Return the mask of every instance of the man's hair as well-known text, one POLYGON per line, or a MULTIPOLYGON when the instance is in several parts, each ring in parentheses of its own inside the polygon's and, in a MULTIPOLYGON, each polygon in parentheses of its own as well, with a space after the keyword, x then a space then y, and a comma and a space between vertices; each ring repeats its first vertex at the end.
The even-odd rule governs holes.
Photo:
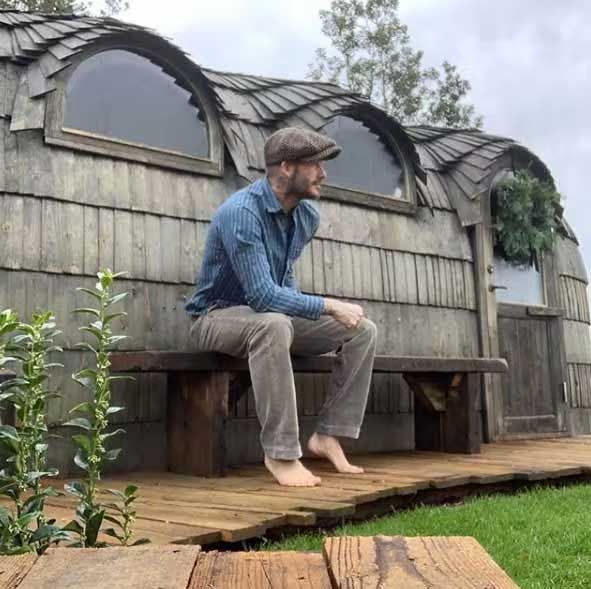
POLYGON ((266 173, 267 177, 272 178, 277 176, 279 172, 280 166, 280 164, 272 164, 274 165, 270 165, 266 166, 266 173))

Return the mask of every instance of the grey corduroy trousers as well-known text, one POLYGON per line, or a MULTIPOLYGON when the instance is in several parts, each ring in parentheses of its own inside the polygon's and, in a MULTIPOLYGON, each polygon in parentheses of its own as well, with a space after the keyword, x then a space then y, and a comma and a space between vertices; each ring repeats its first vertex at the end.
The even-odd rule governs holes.
POLYGON ((315 321, 272 312, 258 313, 246 305, 213 310, 195 319, 191 327, 191 338, 198 352, 215 351, 248 359, 257 414, 261 427, 261 444, 266 455, 275 459, 293 460, 301 457, 295 385, 290 355, 318 355, 336 351, 337 355, 324 404, 319 416, 316 431, 321 434, 354 438, 358 438, 367 403, 376 345, 376 326, 371 320, 364 318, 356 329, 348 329, 328 315, 315 321))

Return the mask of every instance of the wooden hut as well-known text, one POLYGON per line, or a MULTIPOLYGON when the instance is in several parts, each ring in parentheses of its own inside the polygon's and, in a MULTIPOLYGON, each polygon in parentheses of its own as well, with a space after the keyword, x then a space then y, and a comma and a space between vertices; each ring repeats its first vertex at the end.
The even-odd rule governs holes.
MULTIPOLYGON (((543 179, 552 179, 547 168, 534 154, 513 141, 478 132, 418 127, 406 128, 358 96, 332 84, 284 80, 217 72, 196 65, 178 48, 152 31, 114 20, 1 11, 0 20, 0 307, 12 307, 26 317, 37 308, 53 310, 61 327, 65 368, 56 380, 63 396, 49 407, 52 430, 65 436, 53 446, 52 460, 64 473, 73 469, 67 431, 60 427, 69 409, 85 397, 69 375, 89 360, 76 346, 80 321, 70 310, 87 302, 77 286, 92 286, 101 266, 129 273, 119 286, 131 292, 122 331, 131 337, 127 349, 190 349, 184 300, 192 291, 210 216, 231 192, 262 174, 265 137, 281 126, 300 125, 330 133, 344 146, 344 155, 329 166, 330 182, 319 205, 322 222, 316 238, 301 259, 296 273, 303 291, 359 301, 379 327, 379 352, 391 354, 456 356, 506 356, 511 366, 509 375, 482 379, 482 430, 485 441, 507 436, 591 432, 591 345, 586 291, 587 277, 575 236, 567 225, 554 254, 544 257, 541 272, 510 273, 493 255, 490 221, 490 194, 501 171, 528 167, 543 179), (537 293, 530 299, 520 289, 524 275, 537 293), (498 293, 501 277, 510 290, 498 293)), ((127 410, 113 417, 128 431, 117 469, 157 469, 165 466, 166 383, 162 375, 142 374, 136 383, 118 387, 114 397, 127 410)), ((401 377, 382 375, 374 379, 362 436, 355 446, 358 451, 408 449, 413 445, 412 397, 401 377)), ((259 459, 258 427, 250 394, 235 407, 228 429, 228 455, 233 464, 259 459)), ((324 398, 325 376, 302 374, 298 379, 301 422, 308 431, 324 398)))

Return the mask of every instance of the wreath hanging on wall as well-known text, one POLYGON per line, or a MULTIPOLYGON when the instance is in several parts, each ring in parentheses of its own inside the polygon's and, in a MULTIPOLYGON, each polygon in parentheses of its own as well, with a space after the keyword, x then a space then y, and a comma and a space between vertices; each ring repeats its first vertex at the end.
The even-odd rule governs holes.
POLYGON ((498 182, 492 194, 491 209, 495 252, 514 265, 533 264, 538 267, 539 254, 551 250, 556 241, 557 231, 561 228, 560 219, 562 215, 561 195, 550 183, 542 181, 526 170, 519 170, 507 176, 498 182))

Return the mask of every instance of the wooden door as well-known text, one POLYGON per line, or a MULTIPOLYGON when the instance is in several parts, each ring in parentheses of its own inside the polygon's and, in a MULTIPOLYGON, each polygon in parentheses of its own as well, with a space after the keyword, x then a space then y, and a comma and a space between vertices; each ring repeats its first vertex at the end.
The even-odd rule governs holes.
POLYGON ((537 434, 560 433, 565 430, 565 372, 566 368, 561 319, 562 311, 558 308, 557 281, 553 255, 547 254, 537 270, 533 265, 516 267, 495 256, 494 261, 495 282, 500 289, 496 290, 498 342, 500 355, 508 360, 509 372, 501 377, 502 413, 502 433, 505 437, 518 436, 533 436, 537 434))
POLYGON ((499 347, 500 355, 508 360, 509 372, 501 377, 501 388, 503 400, 503 437, 564 432, 564 401, 563 376, 560 345, 561 341, 559 311, 543 307, 500 303, 497 307, 497 316, 499 347))

